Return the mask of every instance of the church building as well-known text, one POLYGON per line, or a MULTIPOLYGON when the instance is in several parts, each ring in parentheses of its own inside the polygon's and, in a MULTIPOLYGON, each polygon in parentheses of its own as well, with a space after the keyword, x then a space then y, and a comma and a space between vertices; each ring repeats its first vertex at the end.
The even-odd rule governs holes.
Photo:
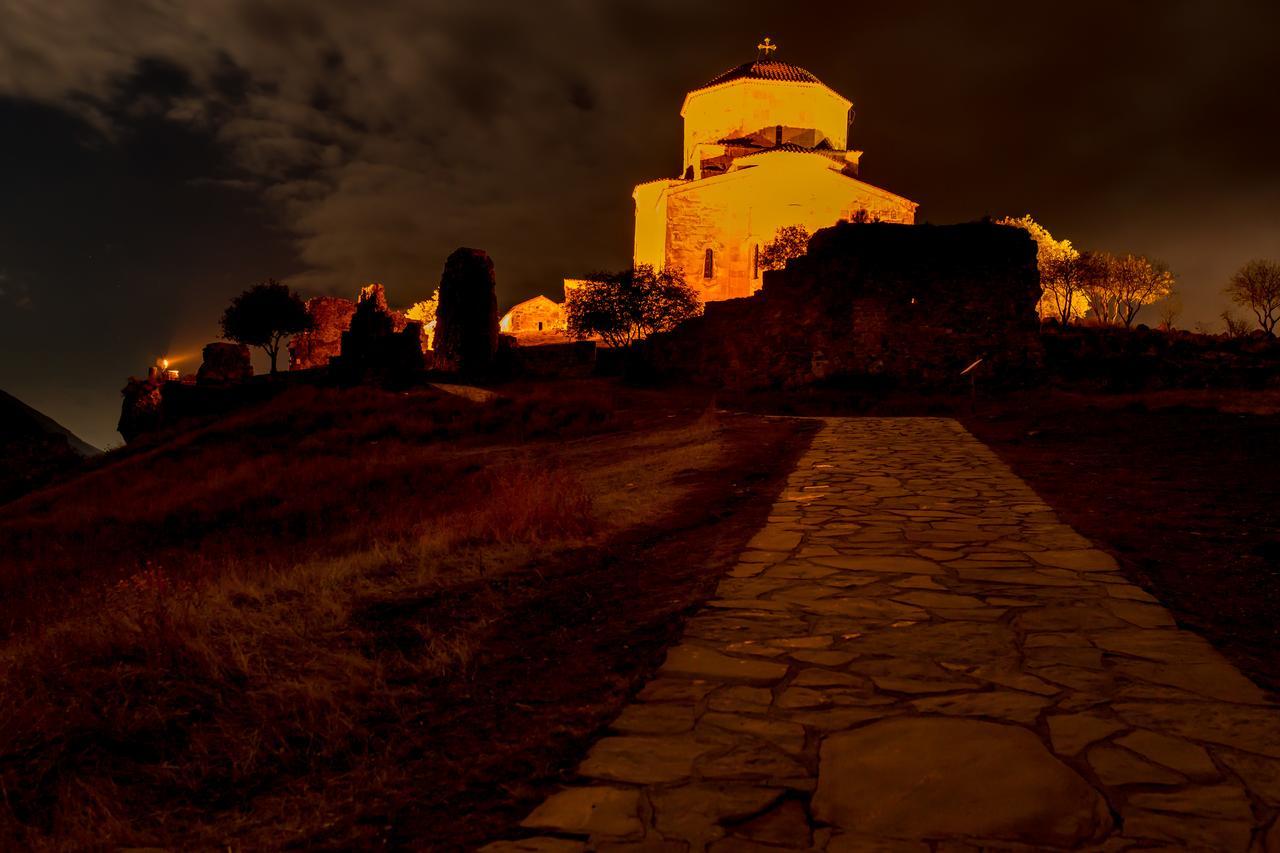
MULTIPOLYGON (((802 226, 810 233, 856 217, 913 224, 917 203, 858 179, 861 152, 848 150, 848 133, 854 115, 851 102, 803 68, 773 59, 776 46, 767 37, 757 48, 756 59, 723 72, 687 94, 682 107, 683 146, 680 176, 641 183, 633 192, 635 207, 634 263, 680 269, 705 302, 749 296, 761 287, 760 252, 784 226, 802 226)), ((520 312, 536 308, 545 314, 546 306, 534 299, 516 306, 504 320, 504 327, 521 329, 520 312)))

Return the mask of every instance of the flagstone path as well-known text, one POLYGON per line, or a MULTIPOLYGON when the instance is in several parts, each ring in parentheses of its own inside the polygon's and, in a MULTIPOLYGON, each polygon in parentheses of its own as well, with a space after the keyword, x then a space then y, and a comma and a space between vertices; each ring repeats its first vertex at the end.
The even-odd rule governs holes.
POLYGON ((1200 637, 1177 628, 1166 609, 1119 574, 1113 559, 1069 528, 989 450, 951 419, 829 419, 791 477, 768 521, 651 680, 580 764, 581 783, 550 797, 524 820, 529 838, 491 843, 487 853, 598 851, 895 851, 1076 848, 1115 851, 1144 848, 1280 852, 1280 709, 1200 637))

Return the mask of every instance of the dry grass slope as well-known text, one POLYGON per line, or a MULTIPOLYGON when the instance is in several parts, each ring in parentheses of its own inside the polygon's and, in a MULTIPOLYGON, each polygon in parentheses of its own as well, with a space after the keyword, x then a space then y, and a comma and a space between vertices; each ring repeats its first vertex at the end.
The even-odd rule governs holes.
MULTIPOLYGON (((525 619, 545 573, 608 565, 611 545, 623 533, 665 516, 688 492, 688 476, 720 463, 727 446, 725 426, 694 409, 657 414, 643 406, 619 407, 610 389, 589 386, 579 393, 521 394, 487 406, 424 390, 406 395, 298 390, 263 407, 124 454, 77 480, 34 494, 0 512, 0 585, 7 636, 0 662, 0 847, 73 848, 112 845, 345 846, 414 835, 415 811, 463 770, 458 748, 478 767, 510 757, 456 737, 470 703, 494 703, 492 681, 513 619, 525 619)), ((549 642, 565 628, 530 625, 532 655, 549 642)))

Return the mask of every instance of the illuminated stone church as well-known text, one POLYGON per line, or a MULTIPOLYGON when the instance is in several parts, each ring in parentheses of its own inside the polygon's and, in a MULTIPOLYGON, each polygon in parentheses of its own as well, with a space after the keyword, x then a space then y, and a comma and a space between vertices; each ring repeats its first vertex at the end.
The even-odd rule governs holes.
MULTIPOLYGON (((767 38, 757 48, 756 59, 723 72, 686 95, 681 111, 684 124, 681 174, 677 178, 652 180, 635 187, 634 263, 679 268, 705 301, 751 296, 761 285, 760 251, 786 226, 802 225, 810 232, 859 216, 890 222, 913 224, 917 203, 858 179, 860 151, 848 150, 848 131, 854 115, 851 102, 803 68, 771 58, 776 46, 767 38)), ((550 330, 542 297, 517 305, 503 320, 504 329, 517 333, 530 326, 522 315, 536 308, 540 313, 539 328, 550 330)))
POLYGON ((636 213, 634 263, 680 268, 706 301, 749 296, 761 287, 759 252, 784 226, 803 225, 810 233, 859 214, 889 222, 914 223, 916 203, 857 179, 861 151, 848 151, 848 131, 853 117, 852 104, 805 69, 770 58, 775 46, 766 38, 757 59, 726 71, 686 95, 681 112, 684 121, 682 174, 679 178, 650 181, 634 188, 636 213))

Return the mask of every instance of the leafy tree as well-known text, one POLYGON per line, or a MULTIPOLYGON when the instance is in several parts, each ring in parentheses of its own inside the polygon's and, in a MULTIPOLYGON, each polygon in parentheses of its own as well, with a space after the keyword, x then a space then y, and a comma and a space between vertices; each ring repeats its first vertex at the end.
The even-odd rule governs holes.
POLYGON ((1086 282, 1083 286, 1095 318, 1099 323, 1131 326, 1142 307, 1168 297, 1172 293, 1175 282, 1173 275, 1164 264, 1152 261, 1144 256, 1128 254, 1119 257, 1099 252, 1090 259, 1086 282))
POLYGON ((1280 263, 1259 259, 1250 261, 1233 274, 1224 291, 1234 302, 1253 311, 1259 325, 1264 332, 1273 334, 1280 319, 1280 263))
POLYGON ((803 225, 791 225, 779 228, 771 242, 761 247, 759 257, 760 270, 777 270, 785 268, 787 260, 803 256, 807 253, 808 243, 811 235, 803 225))
POLYGON ((263 283, 252 287, 233 299, 223 314, 221 325, 224 338, 242 344, 262 348, 270 358, 272 375, 277 372, 277 358, 281 344, 285 338, 312 328, 312 320, 303 301, 285 285, 272 278, 263 283))
POLYGON ((417 302, 405 311, 405 317, 410 321, 415 321, 422 324, 424 339, 424 350, 430 350, 433 345, 434 335, 436 324, 436 317, 439 301, 437 290, 429 299, 417 302))
POLYGON ((1073 247, 1070 240, 1055 240, 1051 233, 1028 214, 1021 217, 999 219, 997 224, 1021 228, 1028 232, 1037 245, 1037 263, 1041 278, 1042 296, 1037 308, 1041 317, 1055 317, 1064 325, 1076 318, 1082 317, 1090 306, 1082 289, 1089 275, 1089 255, 1081 253, 1073 247))
POLYGON ((1087 300, 1089 312, 1099 325, 1113 325, 1118 323, 1118 311, 1112 277, 1117 267, 1117 260, 1113 255, 1103 252, 1089 253, 1085 275, 1080 287, 1087 300))
POLYGON ((650 265, 645 264, 617 273, 600 273, 591 276, 567 295, 565 307, 566 324, 570 335, 579 338, 597 335, 613 347, 625 347, 653 333, 669 330, 701 311, 701 302, 695 289, 688 285, 681 271, 665 267, 657 271, 650 265))
POLYGON ((1173 291, 1175 279, 1165 264, 1139 255, 1128 254, 1116 260, 1116 269, 1111 277, 1118 319, 1126 328, 1131 327, 1142 307, 1166 298, 1173 291))

